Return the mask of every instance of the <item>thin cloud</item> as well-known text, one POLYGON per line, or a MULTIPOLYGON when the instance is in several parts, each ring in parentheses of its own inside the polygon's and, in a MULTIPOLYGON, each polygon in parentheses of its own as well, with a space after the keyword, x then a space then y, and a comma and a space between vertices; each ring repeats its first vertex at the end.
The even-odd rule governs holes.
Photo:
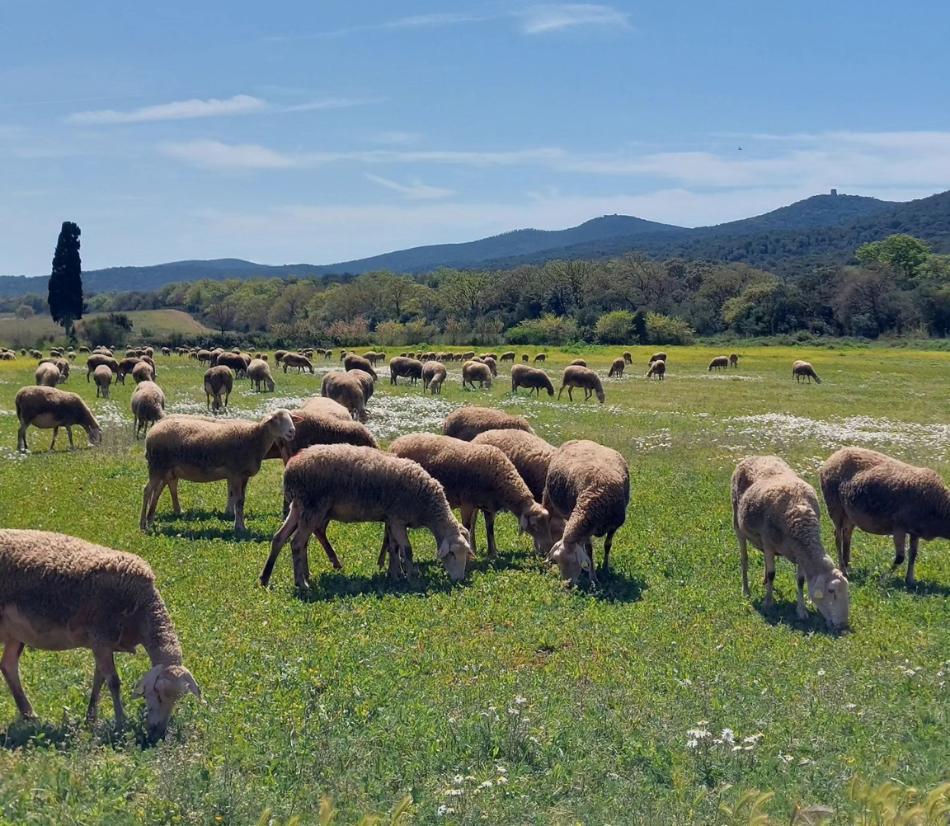
POLYGON ((276 111, 290 113, 347 108, 383 102, 383 98, 356 98, 336 97, 309 101, 304 103, 285 106, 276 109, 276 111))
POLYGON ((538 5, 530 7, 516 14, 522 18, 522 31, 527 34, 540 34, 554 32, 584 26, 604 26, 626 28, 630 27, 629 14, 607 5, 599 4, 579 4, 570 3, 538 5))
POLYGON ((89 125, 137 123, 227 116, 259 112, 268 108, 267 102, 259 98, 247 95, 240 94, 226 99, 190 99, 143 107, 131 110, 95 110, 72 113, 67 119, 70 123, 89 125))
POLYGON ((159 148, 164 155, 200 168, 220 170, 236 170, 285 169, 297 165, 297 161, 292 157, 256 144, 228 144, 212 140, 197 140, 188 142, 163 144, 159 148))
POLYGON ((434 200, 443 199, 456 194, 454 190, 427 185, 418 180, 414 180, 409 184, 404 184, 370 173, 364 173, 365 178, 383 187, 399 193, 411 200, 434 200))

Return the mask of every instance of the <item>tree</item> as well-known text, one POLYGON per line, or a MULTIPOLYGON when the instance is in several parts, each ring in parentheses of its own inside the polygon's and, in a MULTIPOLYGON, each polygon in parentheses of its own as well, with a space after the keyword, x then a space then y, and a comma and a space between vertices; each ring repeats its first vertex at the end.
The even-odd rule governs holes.
POLYGON ((218 330, 223 334, 229 329, 233 329, 237 321, 238 315, 238 311, 233 301, 229 299, 225 299, 210 306, 207 311, 206 316, 209 321, 213 323, 218 330))
POLYGON ((868 264, 875 263, 891 267, 899 272, 907 279, 913 279, 930 254, 930 249, 926 242, 908 234, 894 234, 882 240, 865 244, 857 249, 856 257, 861 263, 868 264))
POLYGON ((631 342, 634 319, 634 314, 627 310, 616 310, 601 315, 598 319, 595 326, 595 333, 599 341, 606 344, 622 344, 631 342))
POLYGON ((22 304, 17 307, 16 312, 16 316, 21 319, 25 319, 30 318, 34 316, 34 312, 33 307, 28 304, 22 304))
POLYGON ((82 231, 74 222, 63 222, 58 239, 52 263, 52 269, 48 287, 48 303, 52 319, 63 327, 68 337, 73 339, 74 322, 82 318, 83 308, 83 299, 79 237, 82 231))

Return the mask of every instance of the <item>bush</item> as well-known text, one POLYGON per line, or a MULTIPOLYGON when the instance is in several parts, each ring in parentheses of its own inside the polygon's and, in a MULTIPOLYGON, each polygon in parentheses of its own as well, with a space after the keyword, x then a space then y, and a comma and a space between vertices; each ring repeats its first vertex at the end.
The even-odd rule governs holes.
POLYGON ((648 344, 668 344, 685 345, 693 343, 695 334, 694 330, 683 320, 656 313, 649 313, 646 320, 648 344))
POLYGON ((506 337, 508 343, 516 345, 541 345, 545 344, 558 345, 578 339, 578 327, 576 321, 568 316, 556 316, 552 314, 547 314, 538 319, 524 320, 515 327, 508 330, 506 337))
POLYGON ((369 325, 367 319, 363 316, 357 316, 350 321, 336 320, 327 327, 327 334, 334 344, 343 345, 355 345, 369 340, 369 325))
POLYGON ((598 341, 605 344, 622 344, 630 342, 633 336, 634 314, 626 310, 617 310, 600 315, 595 325, 594 331, 598 341))
POLYGON ((80 337, 91 346, 106 343, 117 348, 124 347, 128 341, 133 328, 133 323, 129 317, 123 313, 111 313, 107 316, 99 316, 81 321, 80 337))

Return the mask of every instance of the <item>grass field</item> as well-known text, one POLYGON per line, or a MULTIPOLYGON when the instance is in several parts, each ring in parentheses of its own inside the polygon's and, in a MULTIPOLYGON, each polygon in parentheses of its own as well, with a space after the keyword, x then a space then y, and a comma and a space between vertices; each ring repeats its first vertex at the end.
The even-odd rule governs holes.
MULTIPOLYGON (((32 380, 33 362, 0 362, 0 526, 59 530, 143 555, 152 565, 207 703, 181 702, 167 741, 153 749, 139 746, 140 723, 124 734, 112 731, 108 702, 94 732, 81 724, 93 665, 88 652, 27 652, 21 673, 43 724, 18 723, 8 694, 0 703, 0 810, 4 822, 247 823, 269 808, 280 823, 295 814, 316 823, 321 796, 334 799, 340 824, 412 797, 409 819, 419 823, 748 823, 721 813, 750 788, 776 792, 764 809, 786 824, 795 803, 831 806, 837 822, 849 822, 861 806, 848 796, 852 778, 930 789, 950 778, 948 687, 950 683, 950 542, 922 544, 915 591, 887 573, 892 551, 889 539, 855 534, 850 634, 831 636, 814 610, 804 624, 795 618, 793 568, 779 560, 774 611, 762 609, 761 554, 752 554, 753 598, 742 598, 727 486, 735 462, 744 455, 775 452, 815 484, 817 465, 839 445, 863 444, 933 468, 950 479, 950 353, 763 349, 744 350, 739 370, 709 375, 710 348, 671 348, 667 380, 645 381, 647 349, 638 347, 626 378, 606 381, 607 404, 509 397, 505 367, 492 391, 462 392, 455 364, 440 399, 380 380, 368 424, 384 442, 412 429, 436 430, 447 411, 464 402, 494 405, 528 416, 539 434, 553 442, 586 436, 622 451, 631 465, 632 499, 601 590, 569 589, 539 562, 509 514, 498 519, 500 557, 492 565, 480 557, 462 585, 450 586, 427 533, 413 536, 422 574, 417 584, 395 587, 374 567, 382 528, 376 525, 330 527, 345 570, 333 573, 318 546, 311 548, 312 592, 294 592, 288 552, 280 558, 270 591, 255 585, 280 516, 280 463, 270 461, 250 484, 247 501, 249 540, 235 541, 223 516, 224 485, 182 485, 183 517, 173 518, 165 495, 154 531, 144 536, 137 527, 146 468, 127 411, 132 382, 103 402, 79 372, 63 386, 87 398, 106 430, 101 448, 17 455, 13 395, 32 380), (810 358, 823 384, 797 385, 789 373, 794 358, 810 358)), ((241 381, 232 398, 233 413, 250 416, 319 393, 320 376, 278 374, 275 394, 255 394, 241 381)), ((158 359, 158 378, 174 411, 203 412, 202 370, 193 360, 158 359)), ((548 353, 551 375, 579 354, 605 374, 615 348, 548 353)), ((125 693, 149 665, 141 653, 119 658, 125 693)), ((30 446, 44 452, 51 432, 29 432, 30 446)), ((833 549, 831 523, 824 519, 825 547, 833 549)))
MULTIPOLYGON (((174 309, 155 310, 130 311, 125 313, 133 322, 133 335, 140 336, 147 330, 156 340, 177 333, 188 336, 213 333, 187 312, 174 309)), ((58 341, 63 339, 63 330, 46 315, 39 315, 26 319, 20 319, 11 314, 0 314, 0 344, 17 348, 34 346, 37 341, 50 339, 58 341)), ((92 313, 84 318, 91 319, 103 314, 92 313)))

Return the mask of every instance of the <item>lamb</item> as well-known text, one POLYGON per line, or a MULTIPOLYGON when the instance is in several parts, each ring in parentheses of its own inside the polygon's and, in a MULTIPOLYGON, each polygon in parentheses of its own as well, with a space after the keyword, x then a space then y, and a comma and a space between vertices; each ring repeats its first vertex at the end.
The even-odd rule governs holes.
POLYGON ((133 379, 137 385, 145 381, 153 382, 155 377, 153 367, 147 362, 141 359, 135 366, 132 371, 133 379))
POLYGON ((297 353, 285 353, 282 359, 283 370, 286 374, 289 367, 295 367, 299 373, 305 370, 312 374, 315 372, 311 361, 307 357, 297 353))
POLYGON ((582 358, 578 358, 571 361, 569 366, 578 366, 587 367, 589 362, 582 358))
POLYGON ((522 417, 513 416, 498 409, 473 406, 464 406, 455 410, 447 416, 443 424, 443 431, 444 435, 470 442, 476 435, 487 430, 506 429, 515 429, 533 433, 529 423, 522 417))
POLYGON ((821 465, 819 474, 822 491, 828 511, 834 525, 839 567, 847 575, 850 563, 852 533, 855 527, 874 535, 892 535, 896 554, 890 571, 896 570, 905 560, 905 537, 910 536, 908 562, 905 581, 909 588, 916 584, 915 567, 920 539, 930 541, 936 538, 950 539, 950 490, 937 473, 931 469, 913 466, 881 453, 861 448, 848 447, 838 450, 821 465))
POLYGON ((607 377, 615 377, 622 378, 626 363, 625 359, 622 356, 613 360, 607 377))
POLYGON ((585 569, 592 585, 598 584, 592 541, 594 536, 604 536, 604 552, 601 573, 609 571, 609 556, 615 532, 624 524, 630 496, 629 470, 623 456, 616 451, 588 440, 572 440, 563 444, 551 459, 548 469, 542 503, 552 517, 566 521, 561 539, 553 545, 547 560, 557 563, 562 577, 575 583, 585 569))
POLYGON ((549 396, 554 396, 554 389, 550 379, 543 370, 523 364, 512 365, 511 372, 511 385, 513 395, 519 387, 525 387, 533 390, 538 397, 542 389, 546 389, 549 396))
POLYGON ((471 389, 475 390, 475 383, 478 382, 481 388, 491 387, 492 383, 492 375, 490 367, 486 364, 476 361, 467 361, 463 364, 462 371, 462 381, 463 389, 468 389, 467 385, 471 384, 471 389))
POLYGON ((711 360, 708 366, 708 373, 715 369, 718 370, 727 368, 729 365, 729 360, 728 356, 717 356, 711 360))
POLYGON ((325 374, 321 388, 321 395, 338 402, 348 410, 353 418, 364 423, 367 419, 366 408, 366 395, 363 381, 355 374, 362 371, 341 371, 335 370, 325 374))
POLYGON ((247 365, 246 375, 251 381, 256 391, 261 391, 262 385, 269 392, 273 392, 275 388, 275 383, 270 372, 270 368, 268 362, 262 359, 254 359, 247 365))
POLYGON ((632 357, 632 353, 628 351, 624 351, 622 356, 626 364, 631 365, 633 362, 632 357))
POLYGON ((102 547, 71 536, 45 531, 0 529, 0 640, 4 647, 0 667, 22 718, 37 719, 20 681, 19 660, 26 645, 43 650, 92 649, 95 668, 86 718, 91 724, 96 719, 101 688, 106 684, 112 697, 116 727, 124 726, 125 717, 114 659, 115 651, 132 653, 140 644, 147 650, 152 667, 136 686, 132 694, 144 697, 147 709, 148 736, 152 741, 164 737, 174 704, 189 692, 200 698, 200 688, 191 673, 184 667, 181 648, 171 619, 155 584, 155 576, 148 564, 138 556, 102 547))
POLYGON ((87 382, 98 366, 104 365, 109 367, 113 374, 118 374, 119 370, 119 363, 113 357, 106 355, 97 353, 91 355, 87 360, 87 382))
POLYGON ((213 411, 217 411, 228 405, 230 393, 233 389, 234 375, 232 369, 223 365, 208 368, 204 375, 203 386, 206 394, 207 408, 213 411))
POLYGON ((739 545, 743 594, 749 597, 747 541, 763 551, 765 562, 765 608, 772 607, 776 555, 784 557, 797 566, 797 617, 807 619, 803 588, 807 579, 811 599, 831 629, 845 628, 848 624, 849 602, 849 586, 847 578, 834 564, 822 547, 820 532, 820 508, 815 490, 795 473, 789 465, 777 456, 753 456, 740 460, 732 476, 731 489, 734 528, 739 545))
POLYGON ((175 515, 182 513, 178 497, 178 481, 207 482, 227 480, 229 490, 225 514, 234 516, 234 532, 244 532, 244 507, 247 484, 250 478, 258 473, 265 456, 277 440, 291 441, 296 432, 290 413, 284 409, 278 409, 257 422, 185 416, 168 417, 154 425, 146 437, 145 450, 150 478, 144 488, 140 527, 144 532, 152 522, 161 493, 168 485, 175 515))
POLYGON ((290 415, 294 425, 294 437, 290 440, 278 440, 265 455, 264 459, 281 458, 285 464, 294 455, 306 448, 316 444, 333 444, 344 443, 359 446, 378 448, 376 440, 367 428, 362 424, 353 420, 348 410, 343 406, 329 398, 315 397, 306 401, 301 408, 291 411, 290 415))
POLYGON ((657 352, 651 355, 648 363, 651 364, 656 361, 661 360, 665 362, 668 361, 667 352, 657 352))
POLYGON ((428 361, 423 366, 422 373, 423 389, 433 394, 440 393, 441 395, 442 385, 447 375, 447 371, 445 365, 440 361, 428 361))
POLYGON ((737 368, 738 366, 739 355, 736 353, 731 353, 729 357, 729 361, 730 367, 737 368))
POLYGON ((49 450, 53 451, 59 427, 65 427, 70 447, 73 447, 72 427, 79 425, 85 430, 89 443, 93 445, 100 445, 102 431, 92 412, 78 394, 63 391, 56 388, 31 386, 22 388, 15 396, 15 408, 19 423, 17 449, 24 451, 28 449, 26 437, 27 428, 31 425, 41 429, 53 428, 53 436, 49 450))
POLYGON ((536 364, 539 362, 546 362, 546 353, 540 353, 534 356, 534 363, 536 364))
POLYGON ((595 394, 602 405, 605 400, 605 395, 600 378, 596 373, 588 368, 576 366, 569 366, 563 371, 562 384, 557 395, 559 400, 565 387, 568 389, 569 399, 573 401, 572 392, 574 387, 583 388, 585 393, 585 401, 590 399, 595 394))
POLYGON ((343 360, 344 369, 348 371, 357 369, 362 370, 371 376, 375 382, 378 377, 372 364, 366 359, 354 353, 348 353, 343 360))
POLYGON ((797 360, 793 363, 792 374, 796 379, 796 383, 800 382, 802 378, 806 378, 809 384, 813 378, 817 384, 821 384, 821 380, 810 363, 802 360, 797 360))
POLYGON ((289 460, 284 472, 284 495, 291 503, 287 518, 273 538, 270 554, 260 576, 260 584, 266 588, 281 548, 291 540, 295 585, 307 590, 310 576, 306 549, 310 535, 315 533, 335 569, 343 567, 325 534, 330 520, 349 522, 385 521, 390 556, 389 577, 396 578, 410 565, 411 555, 407 528, 427 527, 435 538, 438 556, 452 581, 462 580, 471 549, 466 531, 454 518, 441 485, 415 462, 370 448, 347 445, 319 445, 304 450, 289 460))
POLYGON ((530 534, 539 553, 546 554, 552 546, 549 513, 539 504, 513 464, 500 449, 492 445, 467 442, 442 435, 419 433, 400 437, 391 444, 389 450, 393 455, 416 461, 443 486, 449 505, 460 509, 463 524, 470 533, 472 552, 476 549, 475 526, 479 509, 485 514, 488 555, 495 558, 497 552, 494 533, 494 515, 500 511, 510 511, 518 518, 520 530, 530 534))
POLYGON ((105 365, 99 365, 94 372, 94 381, 96 385, 96 396, 108 399, 110 396, 110 390, 113 379, 113 374, 109 367, 105 365))
POLYGON ((666 363, 664 360, 660 359, 651 363, 650 367, 647 374, 647 379, 654 376, 659 380, 663 380, 666 372, 666 363))
POLYGON ((65 380, 63 375, 55 364, 46 362, 48 363, 40 363, 35 370, 35 384, 39 386, 54 387, 65 380))
POLYGON ((514 362, 515 358, 515 351, 506 351, 500 355, 499 362, 514 362))
POLYGON ((146 434, 150 425, 162 419, 164 414, 166 400, 163 392, 157 384, 150 380, 146 380, 139 383, 133 393, 131 399, 131 409, 134 421, 136 438, 139 438, 140 434, 146 434))
POLYGON ((391 384, 396 385, 399 376, 410 379, 410 383, 414 385, 422 377, 423 369, 423 362, 415 359, 400 357, 394 357, 389 362, 391 384))

